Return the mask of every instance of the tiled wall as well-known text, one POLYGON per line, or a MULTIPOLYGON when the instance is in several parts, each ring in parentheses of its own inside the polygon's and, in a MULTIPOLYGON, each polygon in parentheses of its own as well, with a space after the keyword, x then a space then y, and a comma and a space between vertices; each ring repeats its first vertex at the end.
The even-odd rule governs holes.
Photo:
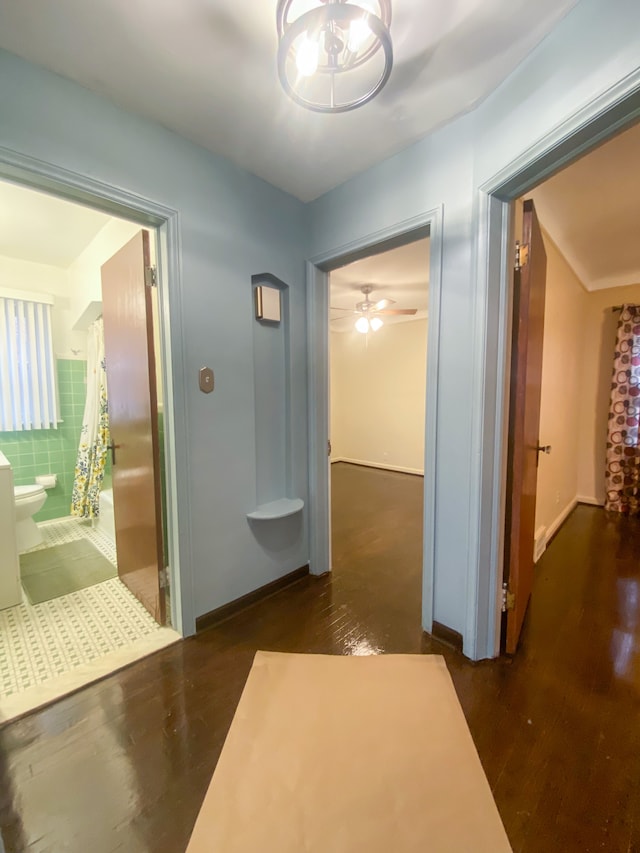
POLYGON ((11 463, 15 485, 32 484, 38 474, 56 474, 58 479, 56 487, 47 491, 47 500, 42 510, 33 517, 38 521, 69 516, 75 466, 86 395, 86 360, 57 359, 57 370, 62 422, 56 430, 36 430, 20 432, 0 432, 0 449, 11 463))

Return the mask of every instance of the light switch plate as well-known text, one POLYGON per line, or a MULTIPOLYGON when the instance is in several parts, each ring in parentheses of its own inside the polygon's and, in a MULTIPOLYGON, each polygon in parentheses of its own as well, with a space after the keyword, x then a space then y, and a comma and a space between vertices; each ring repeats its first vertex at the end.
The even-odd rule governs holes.
POLYGON ((199 372, 199 384, 200 390, 204 393, 211 393, 214 389, 214 373, 212 369, 208 367, 202 367, 199 372))

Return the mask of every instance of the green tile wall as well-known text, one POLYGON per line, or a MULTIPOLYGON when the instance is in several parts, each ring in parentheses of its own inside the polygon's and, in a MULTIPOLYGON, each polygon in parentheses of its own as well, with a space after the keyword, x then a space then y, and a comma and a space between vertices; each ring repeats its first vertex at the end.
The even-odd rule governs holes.
POLYGON ((42 510, 33 517, 38 521, 69 516, 75 465, 86 396, 86 360, 57 359, 57 371, 62 423, 58 425, 58 430, 37 430, 18 432, 0 432, 0 449, 11 463, 15 485, 34 484, 36 475, 45 474, 56 474, 58 479, 56 487, 47 491, 47 500, 42 510))

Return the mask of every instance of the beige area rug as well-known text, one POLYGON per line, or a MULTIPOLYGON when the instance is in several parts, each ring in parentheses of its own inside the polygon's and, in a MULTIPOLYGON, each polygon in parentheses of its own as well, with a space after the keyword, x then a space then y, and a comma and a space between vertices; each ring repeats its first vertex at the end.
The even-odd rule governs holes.
POLYGON ((258 652, 194 829, 187 853, 384 853, 508 853, 511 849, 445 663, 441 656, 395 656, 339 657, 258 652))

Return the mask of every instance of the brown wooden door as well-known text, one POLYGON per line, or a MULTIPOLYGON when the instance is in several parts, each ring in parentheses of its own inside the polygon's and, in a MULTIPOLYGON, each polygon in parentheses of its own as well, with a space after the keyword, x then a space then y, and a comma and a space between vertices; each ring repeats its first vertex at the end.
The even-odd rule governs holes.
POLYGON ((505 548, 505 572, 509 593, 514 596, 513 605, 507 612, 505 649, 510 655, 516 650, 533 584, 535 523, 538 454, 546 272, 546 254, 533 201, 525 200, 524 205, 520 260, 521 265, 514 274, 514 301, 507 484, 507 502, 505 548))
POLYGON ((165 623, 165 596, 160 580, 163 559, 157 398, 151 289, 146 283, 146 272, 150 266, 148 231, 141 231, 101 267, 107 386, 111 439, 113 447, 112 472, 118 570, 119 577, 160 624, 165 623))

